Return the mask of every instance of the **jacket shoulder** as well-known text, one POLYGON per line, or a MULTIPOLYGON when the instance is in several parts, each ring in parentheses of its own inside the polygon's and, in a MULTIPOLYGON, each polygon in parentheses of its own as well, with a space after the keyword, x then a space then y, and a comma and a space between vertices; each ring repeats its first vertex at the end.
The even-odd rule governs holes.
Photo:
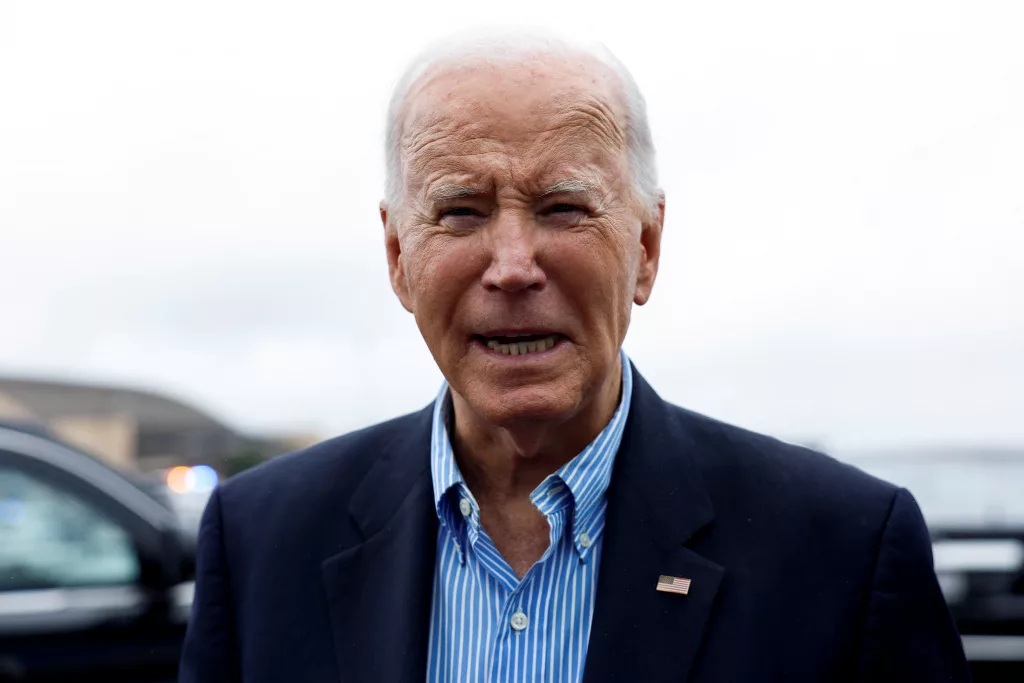
POLYGON ((322 497, 347 500, 380 455, 386 451, 398 439, 429 428, 431 409, 428 407, 420 411, 402 416, 333 438, 302 449, 281 455, 232 477, 219 487, 221 498, 225 505, 259 508, 265 505, 277 506, 297 504, 305 505, 322 497))
POLYGON ((674 406, 670 406, 671 419, 679 424, 692 442, 692 454, 713 497, 743 501, 780 514, 803 512, 808 519, 829 519, 839 524, 845 519, 857 524, 868 522, 877 527, 883 523, 893 505, 898 487, 820 452, 738 427, 674 406))

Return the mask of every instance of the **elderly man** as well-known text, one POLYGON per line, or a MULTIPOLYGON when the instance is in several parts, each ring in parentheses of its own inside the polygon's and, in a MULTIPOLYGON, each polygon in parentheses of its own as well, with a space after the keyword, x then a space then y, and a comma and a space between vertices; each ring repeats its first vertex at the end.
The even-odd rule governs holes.
POLYGON ((380 211, 392 286, 402 305, 411 312, 446 382, 431 407, 289 455, 233 479, 212 495, 200 532, 196 597, 182 662, 182 681, 488 682, 518 682, 967 681, 969 677, 958 637, 933 574, 928 533, 910 494, 821 455, 715 421, 662 402, 621 351, 633 307, 649 300, 658 270, 664 211, 642 97, 625 69, 607 53, 548 39, 526 37, 461 44, 419 60, 396 89, 388 125, 388 189, 380 211))

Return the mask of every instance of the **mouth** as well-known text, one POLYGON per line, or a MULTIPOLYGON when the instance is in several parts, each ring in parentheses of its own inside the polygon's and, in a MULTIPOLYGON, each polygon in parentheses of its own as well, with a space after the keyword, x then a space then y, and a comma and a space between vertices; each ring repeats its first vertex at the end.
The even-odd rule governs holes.
POLYGON ((535 333, 511 334, 497 335, 474 335, 474 340, 485 347, 492 353, 501 355, 522 356, 539 355, 552 349, 565 339, 564 335, 556 333, 535 333))

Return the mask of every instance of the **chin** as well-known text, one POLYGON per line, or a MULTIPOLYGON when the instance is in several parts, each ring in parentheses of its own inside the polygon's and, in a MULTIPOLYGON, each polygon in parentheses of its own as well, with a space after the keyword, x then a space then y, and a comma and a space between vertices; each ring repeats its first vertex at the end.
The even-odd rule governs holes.
POLYGON ((557 422, 569 419, 580 403, 578 393, 564 388, 549 387, 542 384, 525 386, 512 389, 486 386, 472 386, 464 397, 475 412, 488 422, 500 426, 509 426, 522 422, 553 421, 557 422))

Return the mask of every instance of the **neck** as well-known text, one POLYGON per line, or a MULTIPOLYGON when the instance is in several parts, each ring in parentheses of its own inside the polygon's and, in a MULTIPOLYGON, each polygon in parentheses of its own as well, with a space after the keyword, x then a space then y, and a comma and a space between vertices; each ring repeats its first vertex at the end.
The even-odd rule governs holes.
POLYGON ((583 450, 611 420, 619 403, 623 372, 620 355, 613 369, 590 398, 571 415, 555 420, 500 426, 487 422, 457 392, 451 391, 454 413, 454 428, 452 432, 452 444, 459 467, 469 487, 476 497, 525 498, 548 476, 559 469, 583 450))

